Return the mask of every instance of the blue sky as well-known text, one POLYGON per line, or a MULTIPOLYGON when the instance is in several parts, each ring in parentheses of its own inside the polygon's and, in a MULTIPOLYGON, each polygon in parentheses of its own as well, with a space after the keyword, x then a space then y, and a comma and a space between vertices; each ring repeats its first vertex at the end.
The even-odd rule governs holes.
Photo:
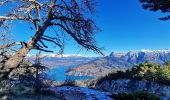
POLYGON ((169 40, 170 34, 170 21, 162 21, 158 20, 158 18, 166 15, 159 12, 154 13, 146 10, 142 9, 140 2, 137 0, 106 0, 100 0, 98 5, 99 5, 97 9, 97 16, 96 21, 103 31, 97 35, 97 40, 100 45, 105 47, 105 50, 106 54, 111 52, 112 51, 127 51, 131 50, 150 49, 161 49, 170 48, 170 38, 169 40))
MULTIPOLYGON (((113 51, 127 51, 131 50, 150 49, 154 49, 152 50, 170 48, 170 21, 162 21, 158 20, 158 18, 166 15, 159 12, 154 13, 146 10, 142 9, 141 5, 138 0, 97 0, 98 4, 97 5, 95 14, 94 18, 96 23, 100 28, 102 31, 96 34, 96 40, 99 46, 104 48, 103 52, 107 55, 113 51)), ((71 43, 66 45, 66 48, 65 53, 68 54, 72 54, 79 53, 83 55, 94 56, 99 56, 94 53, 85 51, 85 50, 81 51, 78 46, 74 46, 75 43, 71 43)), ((25 31, 29 27, 24 25, 20 24, 20 30, 14 30, 15 36, 17 39, 22 40, 28 40, 30 35, 34 32, 30 31, 25 31), (21 36, 22 32, 27 33, 21 36)))

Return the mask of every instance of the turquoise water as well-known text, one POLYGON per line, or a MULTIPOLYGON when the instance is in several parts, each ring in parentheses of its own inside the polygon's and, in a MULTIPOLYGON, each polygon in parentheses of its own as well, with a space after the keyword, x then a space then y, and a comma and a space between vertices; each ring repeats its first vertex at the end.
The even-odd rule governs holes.
POLYGON ((73 80, 81 80, 92 79, 92 77, 88 76, 70 76, 66 75, 66 71, 71 68, 73 67, 65 66, 59 66, 61 67, 57 67, 53 69, 50 69, 47 73, 47 74, 46 78, 52 80, 58 81, 73 80))

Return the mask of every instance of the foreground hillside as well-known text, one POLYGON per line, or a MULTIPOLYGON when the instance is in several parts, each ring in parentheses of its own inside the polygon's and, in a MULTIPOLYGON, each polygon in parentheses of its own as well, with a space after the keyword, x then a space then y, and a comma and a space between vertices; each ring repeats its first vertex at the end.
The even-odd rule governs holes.
POLYGON ((88 75, 89 76, 99 77, 104 76, 111 72, 114 69, 121 70, 119 69, 124 70, 130 68, 135 65, 138 64, 148 61, 150 61, 152 63, 157 63, 161 65, 162 65, 167 61, 170 59, 170 50, 143 50, 139 51, 132 51, 125 53, 117 53, 113 52, 108 56, 101 58, 97 58, 99 59, 89 62, 89 63, 78 66, 77 67, 70 70, 68 72, 69 75, 84 76, 88 75))
MULTIPOLYGON (((127 93, 131 93, 130 94, 129 96, 137 92, 141 92, 145 94, 145 92, 151 93, 156 95, 163 100, 169 100, 170 98, 170 61, 169 61, 163 66, 161 66, 157 64, 153 64, 149 62, 143 63, 135 66, 125 71, 116 71, 104 77, 99 79, 95 87, 96 89, 103 90, 109 92, 110 92, 113 94, 117 94, 122 93, 116 98, 121 98, 121 95, 128 96, 127 93)), ((125 99, 121 99, 119 100, 123 100, 125 99)), ((143 100, 147 100, 149 99, 145 99, 143 100)), ((132 99, 135 100, 137 99, 132 99)), ((135 98, 135 95, 134 96, 135 98)), ((142 98, 142 95, 141 96, 142 98)))

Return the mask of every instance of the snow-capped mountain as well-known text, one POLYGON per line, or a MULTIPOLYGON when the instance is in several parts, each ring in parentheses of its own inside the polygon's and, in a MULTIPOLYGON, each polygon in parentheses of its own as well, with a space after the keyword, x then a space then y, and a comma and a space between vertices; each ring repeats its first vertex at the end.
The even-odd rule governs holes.
MULTIPOLYGON (((58 58, 69 57, 85 57, 87 56, 83 56, 79 54, 40 54, 40 57, 54 57, 58 58)), ((35 54, 28 54, 27 57, 35 57, 37 55, 35 54)))
MULTIPOLYGON (((82 56, 78 54, 67 54, 63 55, 53 54, 41 54, 40 56, 41 62, 42 64, 50 68, 53 68, 59 66, 73 66, 78 65, 84 63, 86 63, 92 60, 96 59, 96 57, 92 57, 82 56)), ((27 59, 33 63, 34 63, 36 58, 36 54, 28 54, 26 58, 27 59)))
MULTIPOLYGON (((95 57, 86 57, 79 55, 71 54, 73 55, 67 55, 49 54, 42 54, 41 56, 42 60, 41 60, 43 64, 51 68, 53 68, 57 66, 66 66, 79 65, 77 68, 80 72, 81 73, 85 72, 86 74, 91 72, 98 72, 103 71, 107 72, 112 71, 109 69, 115 69, 113 68, 120 69, 125 69, 130 68, 136 64, 138 64, 142 63, 146 61, 149 61, 153 63, 158 63, 162 65, 163 64, 167 61, 170 60, 170 50, 134 50, 136 51, 122 52, 113 52, 108 56, 104 57, 100 57, 96 59, 95 57), (88 68, 89 70, 89 71, 87 70, 88 68)), ((35 60, 35 55, 28 55, 28 57, 27 58, 31 60, 33 63, 35 60)), ((75 68, 74 74, 75 72, 78 73, 79 73, 75 68)), ((93 73, 96 74, 97 76, 97 73, 93 73)))
POLYGON ((146 61, 151 61, 149 62, 163 64, 168 60, 170 60, 170 50, 140 50, 138 51, 130 51, 126 53, 118 53, 112 52, 109 57, 114 57, 122 59, 130 63, 135 64, 139 64, 146 61))
POLYGON ((143 63, 144 62, 149 61, 153 63, 157 63, 162 65, 166 63, 166 61, 170 60, 170 50, 138 50, 138 51, 120 52, 113 52, 108 56, 101 58, 99 58, 86 64, 81 65, 75 68, 70 70, 68 73, 70 75, 77 75, 77 76, 81 75, 86 76, 86 75, 91 76, 99 77, 107 75, 110 71, 111 73, 113 69, 127 69, 132 67, 137 64, 143 63))

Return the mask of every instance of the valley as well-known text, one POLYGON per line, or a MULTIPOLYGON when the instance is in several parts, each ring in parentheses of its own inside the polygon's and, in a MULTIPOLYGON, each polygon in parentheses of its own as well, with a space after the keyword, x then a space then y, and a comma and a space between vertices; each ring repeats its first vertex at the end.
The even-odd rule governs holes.
MULTIPOLYGON (((48 79, 53 80, 53 86, 57 86, 60 89, 60 85, 61 86, 62 90, 55 90, 55 91, 60 92, 62 92, 66 97, 68 96, 69 97, 71 93, 69 92, 73 91, 77 92, 78 88, 79 93, 83 93, 85 92, 79 90, 83 89, 80 87, 85 87, 84 89, 92 88, 92 90, 87 90, 89 91, 93 91, 98 90, 99 92, 103 91, 114 94, 115 98, 116 98, 116 94, 123 93, 136 93, 139 95, 147 94, 145 95, 152 95, 146 93, 150 92, 148 93, 154 93, 162 98, 160 99, 162 100, 170 98, 169 95, 170 88, 168 84, 163 84, 158 81, 148 81, 146 77, 146 79, 133 79, 132 76, 128 76, 132 74, 135 72, 129 72, 129 75, 127 72, 127 75, 123 73, 127 70, 131 71, 134 67, 133 66, 141 65, 146 63, 146 67, 151 65, 147 65, 147 62, 149 62, 154 65, 154 63, 156 63, 160 65, 166 65, 166 63, 170 58, 170 51, 168 50, 141 50, 139 51, 131 51, 124 53, 112 52, 109 56, 103 57, 94 58, 88 57, 85 58, 81 57, 73 57, 57 58, 57 60, 62 61, 62 60, 71 65, 69 66, 61 66, 51 67, 47 73, 48 79), (75 62, 73 61, 77 61, 76 64, 71 64, 75 62), (86 59, 86 62, 83 62, 84 59, 86 59), (139 91, 143 91, 144 92, 139 92, 139 91), (78 87, 76 88, 74 86, 78 87)), ((49 61, 55 61, 55 56, 54 59, 49 57, 51 60, 49 61)), ((76 97, 74 98, 78 98, 80 99, 81 97, 74 96, 76 97)), ((153 68, 149 69, 147 68, 144 70, 150 70, 153 68)), ((97 94, 95 94, 95 98, 97 98, 97 94)), ((138 74, 140 72, 134 71, 138 74)), ((165 75, 165 72, 161 73, 165 75)), ((85 93, 86 96, 89 93, 85 93)), ((108 96, 104 96, 105 99, 108 96)), ((48 63, 48 59, 47 62, 44 63, 48 63)), ((149 76, 147 77, 151 77, 153 76, 149 76)), ((111 99, 107 99, 105 100, 109 100, 111 99)))

